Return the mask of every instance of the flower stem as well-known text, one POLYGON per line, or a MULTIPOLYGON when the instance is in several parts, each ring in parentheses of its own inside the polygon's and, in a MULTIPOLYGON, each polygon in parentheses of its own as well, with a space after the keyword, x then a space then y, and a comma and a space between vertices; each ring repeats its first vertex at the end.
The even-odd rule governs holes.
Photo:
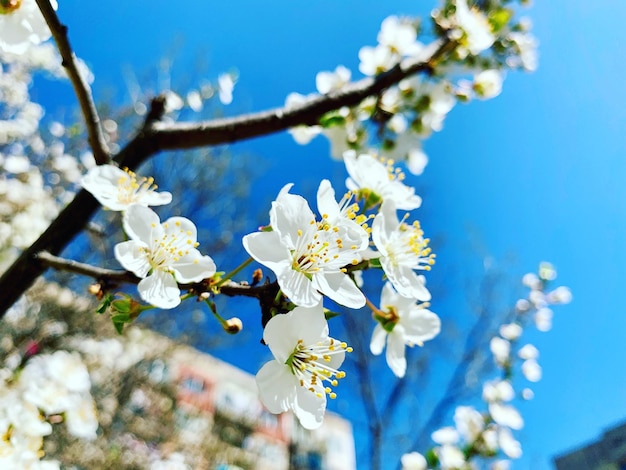
POLYGON ((375 316, 378 316, 382 318, 386 318, 387 316, 385 313, 378 308, 366 297, 365 296, 366 301, 366 305, 370 308, 375 316))
POLYGON ((210 298, 206 298, 205 301, 209 307, 211 311, 223 328, 224 328, 228 327, 227 322, 217 311, 217 309, 215 304, 210 298))
POLYGON ((236 268, 224 276, 224 277, 214 286, 219 287, 229 280, 250 264, 254 259, 250 257, 236 268))

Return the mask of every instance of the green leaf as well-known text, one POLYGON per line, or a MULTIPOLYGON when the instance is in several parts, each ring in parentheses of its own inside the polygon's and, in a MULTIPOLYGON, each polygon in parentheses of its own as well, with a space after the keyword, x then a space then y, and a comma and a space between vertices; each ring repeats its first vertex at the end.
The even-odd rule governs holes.
POLYGON ((513 11, 509 9, 502 8, 502 9, 495 10, 490 13, 488 19, 494 33, 497 33, 501 30, 506 26, 513 15, 513 11))
POLYGON ((332 311, 327 309, 324 309, 324 315, 326 319, 327 320, 341 315, 341 313, 332 311))
POLYGON ((325 128, 336 126, 344 126, 346 121, 344 117, 335 112, 331 112, 326 114, 320 118, 320 125, 325 128))
POLYGON ((106 293, 103 298, 96 310, 96 313, 101 314, 103 314, 108 309, 111 304, 112 300, 112 295, 108 293, 106 293))
POLYGON ((122 333, 123 335, 124 322, 117 322, 119 323, 113 322, 113 325, 117 333, 121 335, 122 333))

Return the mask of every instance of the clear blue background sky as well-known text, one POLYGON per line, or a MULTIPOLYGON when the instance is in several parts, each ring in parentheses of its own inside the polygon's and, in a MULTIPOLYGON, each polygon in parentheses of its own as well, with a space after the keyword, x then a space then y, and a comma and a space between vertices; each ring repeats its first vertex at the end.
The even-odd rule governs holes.
MULTIPOLYGON (((423 209, 430 233, 444 233, 447 240, 432 276, 457 273, 448 279, 440 279, 454 298, 441 303, 438 309, 464 309, 463 277, 472 275, 479 253, 468 252, 469 226, 479 233, 485 249, 498 260, 513 252, 518 262, 512 267, 514 277, 535 269, 540 260, 550 260, 558 267, 561 282, 571 287, 575 298, 569 307, 557 309, 552 332, 529 338, 538 345, 545 378, 533 387, 537 397, 523 407, 526 425, 519 435, 524 447, 524 458, 513 468, 548 469, 551 457, 598 436, 602 429, 626 418, 626 136, 626 68, 624 64, 626 4, 619 0, 583 2, 537 0, 530 11, 540 43, 540 68, 535 74, 509 74, 500 98, 454 108, 441 131, 425 145, 431 162, 416 185, 427 189, 423 209)), ((408 1, 271 1, 233 0, 229 2, 140 0, 100 2, 60 0, 60 16, 69 26, 70 37, 78 53, 90 65, 96 77, 96 92, 109 84, 121 84, 123 66, 132 65, 137 71, 150 67, 182 39, 179 59, 173 66, 174 80, 187 74, 194 54, 202 53, 210 63, 211 77, 236 66, 241 76, 229 114, 281 105, 289 91, 313 92, 315 72, 344 64, 357 73, 357 50, 363 45, 373 45, 380 23, 388 14, 425 14, 436 3, 408 1)), ((248 142, 242 146, 269 161, 268 199, 285 183, 299 179, 303 169, 319 179, 329 170, 340 176, 341 167, 327 167, 327 145, 321 140, 308 147, 297 146, 287 134, 248 142)))

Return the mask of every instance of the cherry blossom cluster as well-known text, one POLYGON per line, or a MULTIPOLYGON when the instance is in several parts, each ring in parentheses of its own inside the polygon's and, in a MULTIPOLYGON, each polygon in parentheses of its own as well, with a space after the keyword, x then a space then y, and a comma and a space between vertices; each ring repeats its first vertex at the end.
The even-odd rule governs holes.
POLYGON ((420 345, 436 336, 440 329, 439 317, 427 309, 431 296, 425 285, 425 277, 417 272, 429 271, 435 259, 418 221, 407 223, 408 214, 398 220, 397 209, 412 210, 421 206, 421 199, 412 188, 403 183, 404 174, 389 161, 382 161, 369 154, 358 155, 352 151, 346 151, 347 191, 337 203, 334 189, 328 180, 321 181, 317 193, 317 208, 321 215, 316 215, 303 197, 289 193, 293 185, 284 186, 270 208, 270 225, 243 238, 243 246, 254 259, 273 271, 283 295, 296 307, 286 314, 275 313, 266 325, 264 338, 275 358, 260 370, 257 377, 261 399, 271 412, 293 411, 306 429, 321 425, 326 404, 326 396, 336 397, 332 388, 344 374, 338 369, 349 346, 328 336, 328 327, 323 310, 323 298, 327 297, 338 304, 355 309, 368 305, 376 322, 370 347, 372 353, 379 356, 386 345, 386 361, 396 376, 403 377, 406 371, 405 346, 420 345), (382 290, 380 309, 367 299, 359 287, 364 269, 381 269, 387 281, 382 290))
POLYGON ((81 154, 79 158, 68 153, 63 139, 65 132, 64 126, 57 122, 52 122, 49 127, 42 126, 43 107, 31 99, 30 90, 34 77, 39 73, 65 80, 67 76, 56 48, 50 42, 42 42, 51 36, 34 0, 0 2, 0 108, 0 216, 0 266, 4 266, 16 257, 19 251, 31 245, 57 215, 60 207, 69 201, 74 195, 76 186, 85 169, 93 165, 93 156, 88 152, 81 154))
POLYGON ((41 460, 45 455, 43 451, 43 439, 53 431, 52 423, 64 421, 70 434, 81 439, 95 439, 98 426, 94 402, 90 392, 91 384, 88 372, 79 355, 60 350, 50 354, 41 354, 30 357, 24 366, 17 363, 13 369, 9 360, 0 371, 0 467, 5 468, 25 468, 60 469, 60 462, 52 460, 41 460))
MULTIPOLYGON (((386 89, 377 96, 370 97, 354 108, 344 107, 325 115, 317 126, 298 126, 290 130, 297 143, 305 144, 320 133, 329 138, 332 158, 341 159, 346 150, 351 149, 361 152, 372 152, 372 147, 385 157, 398 161, 405 161, 410 173, 421 174, 428 161, 421 143, 434 132, 441 131, 446 116, 457 102, 467 102, 474 98, 485 100, 500 95, 505 69, 521 69, 532 71, 536 69, 536 41, 529 32, 530 26, 528 19, 515 20, 515 10, 505 2, 489 2, 489 17, 475 5, 469 6, 467 0, 446 0, 442 7, 433 11, 431 28, 427 28, 415 19, 391 16, 383 21, 376 46, 365 46, 359 52, 359 71, 366 76, 373 77, 391 70, 396 66, 425 61, 447 44, 450 49, 448 53, 428 62, 428 74, 414 75, 386 89), (429 45, 417 39, 422 37, 429 45)), ((339 66, 332 72, 320 72, 315 80, 318 93, 325 94, 339 91, 351 81, 352 72, 344 66, 339 66)), ((287 107, 298 105, 308 97, 293 92, 286 100, 287 107)))
POLYGON ((544 318, 549 315, 540 312, 552 305, 570 303, 572 296, 570 290, 564 285, 548 291, 548 284, 556 278, 556 270, 550 263, 542 262, 537 273, 525 274, 523 284, 531 289, 527 299, 520 299, 517 303, 513 320, 500 326, 498 334, 491 339, 490 346, 494 361, 500 376, 486 381, 483 386, 482 398, 487 408, 481 412, 472 406, 458 406, 454 414, 454 425, 439 429, 432 434, 432 439, 437 445, 424 455, 414 452, 403 455, 401 460, 403 470, 423 470, 437 468, 444 470, 459 470, 475 468, 480 458, 491 462, 490 468, 494 470, 505 470, 509 468, 511 460, 519 458, 522 454, 522 445, 514 438, 514 431, 522 429, 524 422, 522 416, 513 403, 515 399, 531 400, 534 396, 532 389, 526 386, 519 392, 515 391, 513 379, 518 366, 526 382, 534 383, 541 379, 542 370, 537 360, 539 353, 537 347, 529 343, 522 344, 522 334, 532 315, 538 330, 546 331, 544 318))
POLYGON ((146 302, 159 308, 172 309, 181 303, 179 283, 194 283, 213 276, 216 272, 215 264, 209 256, 201 254, 198 249, 197 230, 193 222, 183 217, 171 217, 161 224, 159 216, 147 206, 169 204, 173 196, 167 192, 156 192, 157 187, 152 178, 138 177, 133 171, 120 169, 113 165, 100 165, 91 169, 81 181, 82 186, 93 195, 106 209, 123 212, 123 228, 129 240, 115 245, 115 257, 124 268, 141 278, 138 287, 139 296, 146 302))

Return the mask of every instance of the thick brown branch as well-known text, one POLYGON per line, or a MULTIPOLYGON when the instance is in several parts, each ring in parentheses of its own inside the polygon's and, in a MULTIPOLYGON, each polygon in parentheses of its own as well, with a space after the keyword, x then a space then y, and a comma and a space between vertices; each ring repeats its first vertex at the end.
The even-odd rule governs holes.
MULTIPOLYGON (((162 101, 153 101, 150 117, 134 138, 113 158, 119 165, 134 169, 149 157, 163 150, 190 148, 227 143, 273 133, 303 124, 308 125, 314 124, 326 113, 344 106, 356 105, 368 96, 375 95, 403 79, 420 71, 428 72, 455 47, 454 41, 444 40, 431 45, 433 52, 427 59, 420 61, 414 60, 405 62, 374 78, 367 78, 349 85, 343 90, 312 98, 299 106, 287 109, 281 108, 237 117, 197 123, 165 124, 159 121, 163 105, 162 101)), ((37 253, 44 251, 57 255, 83 228, 98 207, 96 200, 82 189, 32 246, 25 250, 0 278, 0 319, 6 311, 47 268, 36 260, 37 253)), ((46 0, 37 0, 44 11, 50 5, 46 0)))
POLYGON ((62 58, 62 64, 65 68, 75 91, 85 122, 88 134, 88 139, 94 155, 95 160, 98 165, 108 163, 110 157, 107 145, 100 125, 100 121, 89 85, 84 77, 80 72, 76 57, 70 45, 67 33, 67 27, 61 23, 49 0, 36 0, 39 7, 51 31, 62 58))

